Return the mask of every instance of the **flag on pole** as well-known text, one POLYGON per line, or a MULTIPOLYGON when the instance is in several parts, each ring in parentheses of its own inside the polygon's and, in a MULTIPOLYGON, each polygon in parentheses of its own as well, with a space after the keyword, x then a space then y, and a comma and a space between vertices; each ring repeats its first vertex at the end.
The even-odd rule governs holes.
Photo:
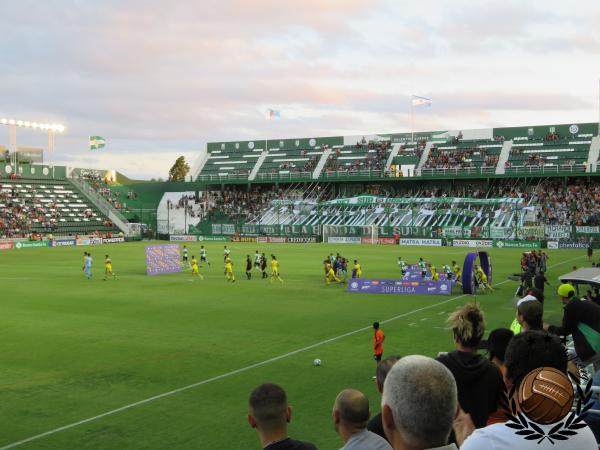
POLYGON ((99 136, 90 136, 89 138, 89 142, 90 150, 104 148, 106 144, 104 138, 99 136))
POLYGON ((427 107, 431 106, 432 102, 432 100, 428 98, 421 97, 413 95, 412 98, 412 106, 427 106, 427 107))
POLYGON ((280 119, 281 117, 281 113, 279 110, 267 109, 267 111, 266 118, 270 120, 275 119, 280 119))

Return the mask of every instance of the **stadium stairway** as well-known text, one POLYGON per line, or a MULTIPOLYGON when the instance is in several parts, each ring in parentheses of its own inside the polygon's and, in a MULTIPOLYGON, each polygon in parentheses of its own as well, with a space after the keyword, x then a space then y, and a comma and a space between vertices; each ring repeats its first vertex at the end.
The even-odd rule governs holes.
POLYGON ((312 178, 316 180, 319 179, 324 167, 328 160, 329 156, 332 152, 332 148, 327 148, 323 153, 313 172, 312 177, 312 178))
POLYGON ((109 202, 101 195, 88 183, 85 180, 77 178, 69 178, 68 181, 99 211, 107 217, 117 228, 128 236, 130 233, 129 221, 109 202))
POLYGON ((198 157, 191 168, 190 173, 190 180, 195 180, 202 171, 207 162, 209 158, 209 154, 206 148, 202 148, 198 157))
POLYGON ((427 161, 429 157, 433 143, 432 141, 427 141, 427 142, 418 165, 415 171, 415 172, 417 176, 421 176, 421 170, 427 161))
POLYGON ((261 167, 269 154, 269 151, 266 149, 261 152, 261 153, 248 177, 248 181, 254 181, 261 167))
POLYGON ((598 161, 600 157, 600 136, 594 136, 592 140, 588 157, 588 166, 590 172, 597 172, 598 161))
POLYGON ((385 166, 385 171, 389 171, 390 168, 394 160, 394 159, 398 154, 401 147, 401 144, 397 143, 392 145, 392 149, 389 156, 385 166))
POLYGON ((504 141, 499 157, 495 172, 497 174, 505 174, 506 162, 508 161, 512 147, 513 143, 512 139, 507 141, 504 141))

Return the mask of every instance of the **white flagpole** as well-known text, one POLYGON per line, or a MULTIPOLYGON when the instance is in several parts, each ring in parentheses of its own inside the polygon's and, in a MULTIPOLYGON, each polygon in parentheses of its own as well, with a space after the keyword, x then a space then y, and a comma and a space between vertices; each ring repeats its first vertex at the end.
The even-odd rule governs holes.
POLYGON ((413 100, 414 96, 411 96, 410 101, 410 105, 411 125, 411 143, 414 144, 414 126, 413 107, 413 100))

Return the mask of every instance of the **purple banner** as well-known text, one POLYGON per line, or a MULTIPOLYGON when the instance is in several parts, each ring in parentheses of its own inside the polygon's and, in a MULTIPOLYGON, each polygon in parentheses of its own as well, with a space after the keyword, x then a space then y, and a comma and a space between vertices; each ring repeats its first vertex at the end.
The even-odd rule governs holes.
MULTIPOLYGON (((423 281, 422 273, 422 269, 417 265, 408 265, 405 275, 403 279, 406 280, 423 281)), ((446 273, 438 271, 439 279, 440 281, 448 279, 446 273)), ((426 274, 425 279, 431 279, 431 272, 426 268, 426 274)))
POLYGON ((147 275, 156 275, 181 272, 180 257, 180 248, 179 244, 164 244, 162 245, 146 246, 145 249, 147 275))
POLYGON ((405 294, 428 295, 450 295, 452 285, 451 281, 421 281, 399 280, 375 279, 353 279, 348 281, 348 292, 363 293, 390 294, 405 294))

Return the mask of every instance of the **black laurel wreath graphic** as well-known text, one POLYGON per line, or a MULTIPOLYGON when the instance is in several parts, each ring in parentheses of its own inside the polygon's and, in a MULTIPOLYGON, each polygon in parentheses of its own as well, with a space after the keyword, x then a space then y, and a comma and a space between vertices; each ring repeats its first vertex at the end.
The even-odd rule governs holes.
POLYGON ((577 398, 576 411, 568 414, 565 419, 554 426, 546 433, 539 425, 534 422, 530 421, 518 410, 515 398, 516 385, 509 392, 505 389, 503 398, 501 400, 501 405, 506 412, 507 421, 506 426, 518 431, 514 432, 527 440, 537 440, 538 445, 546 439, 548 439, 552 445, 556 441, 568 440, 566 439, 577 434, 577 430, 586 427, 584 420, 593 405, 591 401, 592 393, 592 379, 589 380, 584 391, 577 382, 578 381, 570 372, 569 375, 576 385, 577 393, 577 398))

